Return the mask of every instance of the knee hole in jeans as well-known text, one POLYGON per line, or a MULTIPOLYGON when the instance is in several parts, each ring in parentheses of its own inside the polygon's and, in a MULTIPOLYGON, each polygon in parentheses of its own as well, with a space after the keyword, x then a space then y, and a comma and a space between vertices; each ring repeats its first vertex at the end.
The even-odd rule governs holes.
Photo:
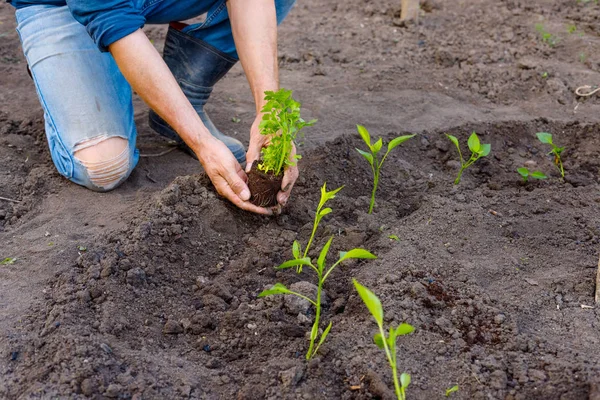
POLYGON ((102 191, 110 190, 119 185, 128 176, 130 168, 130 153, 129 142, 125 139, 121 137, 111 137, 107 135, 100 135, 100 136, 84 140, 76 144, 73 150, 74 157, 86 168, 89 178, 92 184, 102 191))

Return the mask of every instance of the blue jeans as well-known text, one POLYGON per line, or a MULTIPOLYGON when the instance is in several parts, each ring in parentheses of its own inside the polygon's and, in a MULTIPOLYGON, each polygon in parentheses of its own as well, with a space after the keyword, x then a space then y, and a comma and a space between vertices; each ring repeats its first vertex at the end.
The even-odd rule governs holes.
MULTIPOLYGON (((67 6, 34 5, 16 10, 17 29, 44 113, 46 134, 51 155, 58 172, 73 182, 97 191, 107 191, 116 187, 126 179, 138 162, 139 153, 135 145, 137 132, 133 117, 132 91, 110 54, 101 52, 86 32, 85 28, 72 17, 67 6), (127 141, 128 147, 115 159, 95 162, 92 175, 89 163, 85 163, 74 156, 75 152, 110 138, 121 138, 127 141), (118 180, 108 179, 109 175, 113 177, 118 172, 118 180)), ((207 13, 205 22, 188 26, 183 31, 204 41, 231 56, 237 58, 225 0, 132 0, 150 24, 160 24, 188 19, 207 13)), ((282 21, 296 0, 275 0, 278 23, 282 21)))

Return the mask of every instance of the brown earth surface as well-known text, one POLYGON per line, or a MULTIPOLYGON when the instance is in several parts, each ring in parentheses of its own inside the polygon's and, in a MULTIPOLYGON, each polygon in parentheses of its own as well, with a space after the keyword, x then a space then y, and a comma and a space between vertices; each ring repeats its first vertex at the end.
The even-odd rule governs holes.
MULTIPOLYGON (((303 116, 320 120, 306 131, 300 177, 285 212, 274 219, 250 215, 219 199, 197 162, 179 150, 160 157, 143 157, 129 180, 115 191, 99 195, 60 178, 50 160, 43 130, 43 116, 18 43, 12 7, 0 4, 0 196, 19 202, 0 200, 0 259, 15 257, 13 265, 0 265, 0 399, 187 399, 393 399, 391 375, 383 354, 371 341, 377 327, 351 285, 352 276, 381 296, 387 324, 411 323, 417 331, 399 339, 399 369, 413 375, 407 396, 412 399, 444 398, 444 390, 458 383, 457 399, 597 399, 600 394, 600 311, 593 299, 599 240, 600 100, 575 96, 577 86, 600 84, 600 7, 593 1, 512 0, 424 1, 419 25, 400 23, 400 1, 306 1, 298 4, 280 29, 281 82, 303 103, 303 116), (323 181, 330 189, 344 185, 318 231, 312 257, 333 234, 332 254, 360 246, 376 253, 378 260, 349 262, 334 272, 326 284, 323 323, 334 322, 330 336, 313 362, 304 361, 313 308, 285 297, 256 298, 263 289, 279 281, 310 294, 316 278, 308 272, 276 271, 274 267, 291 257, 292 241, 307 242, 323 181), (354 128, 358 122, 385 139, 409 132, 419 135, 394 150, 384 166, 374 215, 367 214, 372 171, 354 148, 364 148, 354 128), (459 186, 451 184, 457 172, 457 153, 443 133, 455 134, 463 144, 472 130, 493 147, 491 154, 466 171, 459 186), (565 181, 561 181, 552 160, 534 135, 540 131, 552 132, 558 145, 564 145, 565 181), (549 180, 520 184, 516 169, 526 164, 549 175, 549 180)), ((246 143, 254 108, 241 68, 237 65, 217 87, 207 108, 217 126, 246 143)), ((147 107, 135 100, 141 154, 156 155, 170 146, 147 127, 147 107)), ((164 39, 165 27, 145 27, 159 49, 164 39)))

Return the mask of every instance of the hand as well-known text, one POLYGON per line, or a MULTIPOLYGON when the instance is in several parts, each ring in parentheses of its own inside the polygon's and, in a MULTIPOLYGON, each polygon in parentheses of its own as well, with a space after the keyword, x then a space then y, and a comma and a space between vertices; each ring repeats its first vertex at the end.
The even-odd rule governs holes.
MULTIPOLYGON (((262 115, 258 115, 251 127, 250 140, 248 150, 246 156, 246 172, 250 171, 253 163, 258 160, 259 160, 262 148, 268 144, 268 137, 260 134, 258 127, 260 122, 262 119, 262 115)), ((285 205, 289 199, 293 186, 299 175, 297 164, 292 166, 288 166, 285 170, 281 188, 277 196, 277 201, 281 207, 285 205)), ((295 163, 298 161, 294 159, 296 153, 296 147, 292 142, 292 150, 290 154, 290 161, 295 163)))
POLYGON ((250 192, 247 186, 247 176, 227 146, 220 141, 211 136, 203 142, 201 147, 196 153, 207 174, 215 187, 218 193, 226 198, 239 208, 256 213, 266 215, 273 215, 272 210, 256 206, 248 201, 250 198, 250 192))

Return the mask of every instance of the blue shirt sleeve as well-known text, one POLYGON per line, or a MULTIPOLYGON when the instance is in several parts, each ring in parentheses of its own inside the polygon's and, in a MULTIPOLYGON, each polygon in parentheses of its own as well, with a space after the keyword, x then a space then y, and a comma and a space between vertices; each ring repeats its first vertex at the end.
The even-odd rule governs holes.
POLYGON ((88 33, 97 45, 101 51, 106 52, 109 45, 141 28, 145 23, 145 18, 134 6, 132 0, 96 0, 92 1, 88 0, 67 0, 67 4, 74 18, 80 23, 85 26, 88 33))

